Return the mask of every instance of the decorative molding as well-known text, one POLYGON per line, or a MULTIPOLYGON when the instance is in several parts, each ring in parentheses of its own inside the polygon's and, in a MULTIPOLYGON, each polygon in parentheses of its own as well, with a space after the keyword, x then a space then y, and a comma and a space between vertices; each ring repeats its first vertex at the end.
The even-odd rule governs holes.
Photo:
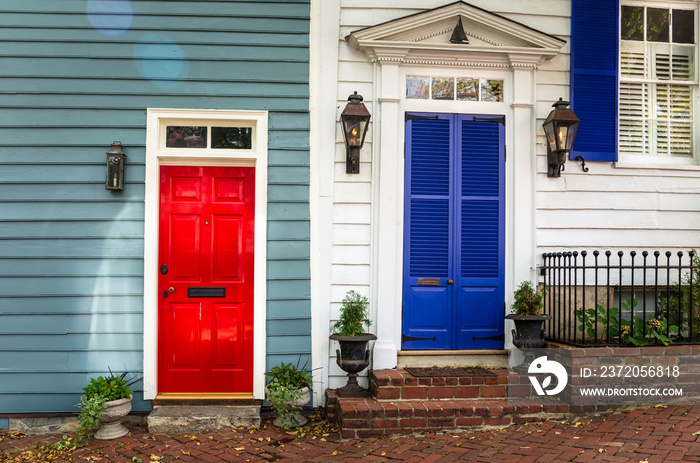
POLYGON ((400 99, 402 98, 393 98, 385 97, 381 97, 377 100, 381 103, 397 103, 397 104, 404 100, 400 99))
POLYGON ((512 67, 508 64, 504 63, 487 63, 480 61, 443 61, 435 60, 413 59, 407 59, 403 62, 406 64, 425 65, 440 66, 462 66, 471 67, 494 68, 506 69, 512 67))
POLYGON ((451 33, 452 29, 447 28, 449 29, 445 29, 431 33, 426 34, 415 38, 408 41, 413 42, 420 42, 439 35, 451 33))
POLYGON ((561 39, 463 2, 455 3, 390 21, 353 32, 345 39, 355 48, 365 52, 372 62, 403 63, 426 65, 537 69, 542 62, 557 55, 566 42, 561 39), (430 42, 425 40, 450 32, 459 19, 464 20, 465 35, 482 42, 477 44, 450 44, 446 37, 445 42, 430 42))
POLYGON ((516 108, 527 108, 525 109, 533 108, 534 106, 534 104, 530 103, 513 103, 512 105, 511 103, 511 107, 515 109, 516 108))

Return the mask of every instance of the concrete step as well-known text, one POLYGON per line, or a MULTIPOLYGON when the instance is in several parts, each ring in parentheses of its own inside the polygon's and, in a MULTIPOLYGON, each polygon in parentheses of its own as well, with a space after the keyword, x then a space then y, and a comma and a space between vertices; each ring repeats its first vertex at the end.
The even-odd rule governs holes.
POLYGON ((423 351, 419 350, 402 350, 398 352, 397 366, 399 369, 407 367, 431 367, 435 366, 439 367, 458 366, 475 366, 487 368, 508 368, 508 350, 504 349, 493 349, 489 350, 446 350, 442 351, 430 350, 423 351))
POLYGON ((159 405, 154 407, 147 420, 149 433, 156 434, 177 434, 187 432, 200 432, 206 430, 228 430, 240 427, 260 426, 261 421, 260 412, 261 406, 257 405, 159 405))

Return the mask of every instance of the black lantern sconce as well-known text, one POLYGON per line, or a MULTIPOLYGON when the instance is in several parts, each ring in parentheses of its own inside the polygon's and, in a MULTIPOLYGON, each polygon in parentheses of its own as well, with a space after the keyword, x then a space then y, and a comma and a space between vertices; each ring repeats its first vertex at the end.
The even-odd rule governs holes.
MULTIPOLYGON (((569 102, 561 99, 553 104, 554 109, 550 113, 543 124, 544 131, 547 139, 547 151, 548 177, 560 177, 562 171, 568 155, 572 148, 580 120, 568 106, 569 102)), ((583 167, 585 172, 586 170, 584 161, 583 167)))
POLYGON ((355 91, 353 94, 348 97, 348 102, 340 116, 343 129, 343 134, 347 152, 346 157, 346 173, 351 174, 358 174, 360 170, 360 150, 363 145, 369 122, 371 116, 362 102, 364 98, 355 91))
POLYGON ((124 173, 126 157, 123 151, 122 146, 120 141, 114 141, 111 146, 111 148, 106 154, 107 170, 105 186, 107 190, 118 190, 120 191, 124 189, 124 173))

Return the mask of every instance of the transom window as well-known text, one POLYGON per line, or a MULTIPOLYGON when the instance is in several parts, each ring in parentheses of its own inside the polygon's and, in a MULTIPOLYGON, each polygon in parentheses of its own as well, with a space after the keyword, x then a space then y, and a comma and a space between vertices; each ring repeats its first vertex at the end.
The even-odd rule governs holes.
POLYGON ((424 99, 492 102, 503 102, 503 80, 497 80, 469 77, 406 76, 406 98, 411 99, 424 99))
POLYGON ((161 141, 166 149, 190 149, 223 150, 250 150, 254 149, 255 125, 248 121, 200 121, 178 120, 176 121, 168 121, 161 126, 161 141))
POLYGON ((692 158, 695 115, 694 103, 696 88, 696 47, 695 10, 630 4, 621 6, 620 45, 619 113, 619 149, 621 154, 684 158, 692 158))

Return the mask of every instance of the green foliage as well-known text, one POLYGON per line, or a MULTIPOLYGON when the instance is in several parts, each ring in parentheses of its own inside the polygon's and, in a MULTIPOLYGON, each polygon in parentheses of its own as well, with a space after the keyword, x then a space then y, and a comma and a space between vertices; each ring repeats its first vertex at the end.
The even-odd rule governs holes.
POLYGON ((579 322, 578 331, 585 331, 588 338, 592 340, 596 339, 596 323, 601 325, 602 333, 609 339, 619 339, 623 345, 646 346, 652 342, 656 342, 666 345, 672 343, 673 339, 664 333, 676 336, 680 333, 677 325, 669 325, 667 320, 663 317, 648 319, 645 324, 644 318, 633 315, 634 308, 638 305, 636 297, 620 303, 622 312, 617 307, 612 307, 606 310, 602 305, 598 304, 596 309, 591 308, 587 309, 579 308, 576 312, 576 316, 579 322))
POLYGON ((340 319, 332 327, 334 334, 345 336, 354 336, 363 334, 365 331, 363 324, 369 329, 371 322, 368 318, 368 312, 369 302, 367 298, 351 290, 347 292, 342 304, 340 311, 340 319))
POLYGON ((312 385, 312 377, 306 369, 308 361, 301 367, 299 365, 301 356, 296 365, 283 363, 272 368, 265 375, 272 378, 267 387, 267 400, 281 419, 284 429, 293 429, 298 427, 299 425, 294 418, 299 407, 295 405, 301 398, 301 390, 312 385))
POLYGON ((695 254, 692 259, 692 271, 687 272, 682 276, 680 284, 672 286, 668 293, 664 290, 659 295, 659 307, 658 312, 668 315, 670 323, 679 326, 680 329, 688 338, 692 332, 692 338, 686 339, 692 342, 696 342, 700 341, 700 257, 694 249, 695 254))
POLYGON ((543 294, 536 292, 531 281, 523 281, 515 292, 514 295, 514 301, 511 307, 516 315, 539 315, 543 306, 543 294))
POLYGON ((270 385, 283 385, 293 387, 297 389, 301 389, 305 387, 311 387, 312 383, 312 376, 307 372, 306 368, 308 361, 301 367, 299 367, 300 357, 296 366, 290 363, 288 364, 282 363, 278 366, 271 368, 270 372, 265 373, 265 375, 271 377, 270 385))
POLYGON ((107 408, 105 396, 99 395, 91 395, 93 396, 81 395, 81 403, 75 406, 80 407, 80 411, 78 418, 79 427, 76 433, 79 443, 91 438, 99 427, 101 423, 103 411, 107 408))
POLYGON ((115 376, 110 370, 110 375, 105 377, 101 376, 97 378, 91 378, 89 384, 83 390, 88 398, 98 395, 104 397, 106 401, 111 401, 130 397, 132 393, 131 386, 141 380, 139 379, 126 380, 127 372, 122 373, 120 376, 115 376))

